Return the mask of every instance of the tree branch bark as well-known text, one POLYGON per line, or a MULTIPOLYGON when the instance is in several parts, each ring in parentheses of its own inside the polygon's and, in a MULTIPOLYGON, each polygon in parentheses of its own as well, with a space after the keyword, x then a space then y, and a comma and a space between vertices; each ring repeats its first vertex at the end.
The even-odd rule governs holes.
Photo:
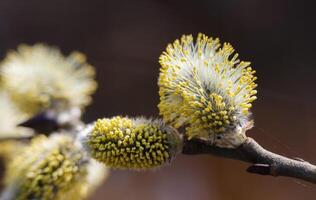
POLYGON ((234 149, 228 149, 216 147, 209 144, 204 141, 197 139, 185 140, 182 152, 184 154, 190 155, 203 154, 209 154, 213 155, 242 161, 247 162, 253 164, 246 170, 250 173, 253 173, 263 175, 280 176, 291 177, 301 179, 306 181, 311 182, 316 184, 316 166, 302 160, 291 159, 271 152, 267 150, 262 147, 253 139, 248 137, 244 143, 238 147, 234 149))

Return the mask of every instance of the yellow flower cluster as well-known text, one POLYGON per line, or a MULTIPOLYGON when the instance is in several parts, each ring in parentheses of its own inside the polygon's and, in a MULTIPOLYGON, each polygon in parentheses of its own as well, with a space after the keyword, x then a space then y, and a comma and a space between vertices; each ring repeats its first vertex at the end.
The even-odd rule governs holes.
POLYGON ((78 52, 73 52, 65 58, 58 49, 41 44, 35 44, 34 46, 20 45, 17 50, 9 52, 4 60, 0 65, 0 140, 0 157, 5 160, 6 169, 5 180, 6 187, 0 197, 4 200, 26 200, 30 199, 51 200, 60 200, 64 199, 81 200, 87 198, 103 181, 107 177, 108 171, 106 166, 90 158, 76 139, 74 132, 70 132, 70 123, 79 124, 80 110, 90 103, 90 95, 96 90, 95 73, 93 67, 86 63, 86 57, 78 52), (32 129, 18 126, 42 111, 49 111, 51 115, 56 115, 56 120, 61 123, 70 121, 69 126, 57 133, 48 133, 49 137, 41 135, 37 136, 32 129), (27 137, 34 136, 30 144, 26 142, 7 140, 13 138, 27 137))
POLYGON ((77 107, 82 108, 91 102, 90 95, 96 90, 96 83, 94 80, 95 72, 92 66, 86 63, 86 57, 82 54, 78 52, 72 52, 68 57, 63 56, 58 49, 41 44, 35 44, 34 46, 20 45, 16 51, 10 51, 0 66, 0 72, 3 87, 8 90, 14 101, 25 111, 31 114, 36 113, 44 109, 54 107, 54 109, 63 109, 71 107, 77 107))
POLYGON ((117 168, 140 169, 145 169, 158 167, 171 160, 172 157, 176 154, 179 149, 179 137, 174 129, 165 125, 160 121, 156 120, 148 120, 141 118, 132 119, 124 117, 115 117, 110 119, 100 119, 96 121, 92 130, 87 135, 85 141, 87 148, 93 158, 105 164, 110 167, 117 168))
POLYGON ((186 125, 186 132, 189 138, 196 137, 203 138, 213 142, 218 135, 222 134, 233 133, 248 126, 250 113, 251 104, 256 98, 256 86, 255 82, 256 78, 254 75, 255 71, 249 66, 251 63, 238 60, 238 55, 230 44, 224 43, 222 47, 218 39, 210 38, 203 34, 199 34, 195 43, 192 35, 184 35, 180 40, 176 40, 173 44, 169 44, 166 50, 160 57, 161 70, 158 83, 159 85, 160 102, 158 106, 165 121, 170 123, 177 128, 186 125))
POLYGON ((76 146, 72 138, 65 135, 52 135, 49 139, 44 136, 33 139, 32 143, 29 147, 25 148, 23 153, 17 155, 9 166, 6 178, 7 190, 4 194, 9 199, 23 200, 32 199, 50 200, 67 199, 81 199, 81 192, 82 186, 84 186, 87 173, 87 161, 80 148, 76 146), (12 191, 9 189, 16 188, 12 191))

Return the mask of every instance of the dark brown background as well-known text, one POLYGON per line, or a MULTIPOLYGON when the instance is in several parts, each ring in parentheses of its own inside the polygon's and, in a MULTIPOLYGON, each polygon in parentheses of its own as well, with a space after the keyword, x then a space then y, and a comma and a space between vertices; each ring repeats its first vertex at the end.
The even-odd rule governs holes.
MULTIPOLYGON (((252 61, 254 68, 258 71, 259 95, 253 109, 256 127, 248 133, 269 149, 290 156, 297 156, 316 163, 316 95, 315 22, 316 16, 313 5, 303 1, 270 0, 180 1, 164 0, 113 1, 96 0, 92 1, 64 0, 45 1, 41 0, 0 0, 0 56, 4 56, 6 50, 14 48, 21 42, 32 44, 36 42, 44 42, 58 46, 66 53, 72 50, 79 50, 87 54, 90 62, 96 67, 99 87, 94 97, 94 104, 87 109, 84 119, 88 122, 100 117, 120 114, 154 116, 158 115, 157 104, 159 99, 156 84, 159 70, 158 57, 167 44, 185 33, 204 33, 232 43, 243 59, 252 61)), ((132 200, 171 200, 175 199, 186 200, 205 199, 224 200, 277 200, 316 199, 316 186, 307 183, 286 178, 276 178, 251 175, 244 172, 247 165, 239 162, 208 156, 179 156, 171 165, 160 170, 147 172, 114 171, 109 179, 95 194, 91 199, 132 200)))

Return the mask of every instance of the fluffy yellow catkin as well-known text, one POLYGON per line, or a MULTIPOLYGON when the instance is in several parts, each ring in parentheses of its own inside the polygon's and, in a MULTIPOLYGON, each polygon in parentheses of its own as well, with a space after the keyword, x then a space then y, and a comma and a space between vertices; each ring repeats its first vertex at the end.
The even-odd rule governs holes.
POLYGON ((44 136, 40 136, 34 139, 29 147, 24 148, 23 152, 16 156, 8 166, 7 172, 5 178, 6 188, 0 199, 9 200, 25 200, 30 199, 53 200, 70 199, 77 200, 82 199, 82 190, 86 183, 87 171, 88 162, 83 152, 75 143, 72 137, 65 135, 57 134, 59 135, 53 135, 48 138, 44 136))
POLYGON ((150 120, 142 118, 114 117, 110 119, 99 119, 89 128, 85 132, 82 141, 90 153, 93 158, 113 168, 134 169, 146 169, 159 167, 170 161, 181 148, 180 138, 177 132, 173 128, 169 127, 159 120, 150 120))
POLYGON ((195 42, 192 35, 184 35, 173 43, 168 45, 166 50, 160 57, 159 61, 161 65, 160 74, 158 83, 159 87, 160 102, 158 106, 161 114, 166 122, 171 123, 174 127, 178 128, 182 126, 186 126, 186 133, 189 138, 197 138, 204 139, 217 146, 231 148, 243 142, 245 138, 244 135, 245 130, 251 127, 250 113, 249 109, 256 98, 256 93, 255 72, 250 66, 249 62, 240 61, 232 46, 228 43, 220 44, 219 39, 214 39, 203 34, 199 34, 195 42))
POLYGON ((44 109, 52 107, 64 110, 70 107, 77 107, 82 108, 91 102, 90 95, 96 90, 96 83, 94 79, 95 73, 94 68, 86 62, 86 58, 82 53, 76 52, 72 52, 69 56, 65 57, 57 48, 48 46, 43 44, 36 44, 32 46, 24 45, 19 45, 16 51, 9 52, 0 66, 0 72, 3 88, 9 91, 13 99, 19 106, 23 110, 31 114, 36 113, 44 109))

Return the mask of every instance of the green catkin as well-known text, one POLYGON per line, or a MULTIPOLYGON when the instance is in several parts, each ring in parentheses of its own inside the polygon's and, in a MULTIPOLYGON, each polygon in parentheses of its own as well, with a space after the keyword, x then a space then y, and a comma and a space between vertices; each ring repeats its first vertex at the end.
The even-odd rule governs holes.
POLYGON ((86 145, 89 150, 92 157, 112 168, 133 169, 146 169, 159 167, 168 162, 173 158, 178 151, 180 146, 180 138, 177 132, 173 129, 167 126, 158 120, 147 120, 142 118, 132 119, 125 117, 114 117, 110 119, 100 119, 96 121, 91 131, 87 134, 86 145))
POLYGON ((8 166, 8 170, 5 179, 7 190, 7 196, 11 196, 3 199, 27 200, 29 199, 52 200, 72 199, 77 200, 82 199, 83 193, 82 191, 86 185, 87 167, 88 163, 83 152, 76 146, 74 141, 71 137, 64 135, 53 135, 48 138, 43 136, 33 139, 32 144, 24 149, 23 153, 17 156, 13 160, 8 166), (13 191, 9 191, 14 187, 13 191))

